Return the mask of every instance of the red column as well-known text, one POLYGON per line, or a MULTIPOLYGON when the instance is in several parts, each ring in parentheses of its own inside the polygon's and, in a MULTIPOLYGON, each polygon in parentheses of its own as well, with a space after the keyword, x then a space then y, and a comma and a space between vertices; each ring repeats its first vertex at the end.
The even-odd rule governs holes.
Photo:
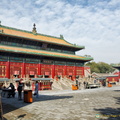
POLYGON ((8 62, 10 61, 6 62, 6 78, 10 79, 10 62, 8 62))
POLYGON ((73 78, 75 81, 76 77, 76 66, 74 66, 74 78, 73 78))
POLYGON ((22 78, 24 78, 26 74, 25 67, 25 63, 22 63, 22 78))
POLYGON ((38 75, 41 75, 41 64, 39 62, 38 67, 38 75))
POLYGON ((67 74, 67 66, 65 64, 64 69, 64 76, 68 75, 67 74))
POLYGON ((52 65, 52 78, 56 77, 55 76, 55 65, 52 65))
POLYGON ((82 67, 82 76, 85 76, 85 70, 84 69, 86 68, 82 67))

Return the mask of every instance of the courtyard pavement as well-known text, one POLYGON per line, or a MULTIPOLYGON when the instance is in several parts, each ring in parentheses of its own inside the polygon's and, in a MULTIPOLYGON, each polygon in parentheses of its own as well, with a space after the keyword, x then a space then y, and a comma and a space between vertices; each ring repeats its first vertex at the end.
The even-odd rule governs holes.
POLYGON ((33 102, 31 103, 25 103, 24 100, 20 101, 18 100, 17 96, 17 94, 15 98, 7 98, 3 97, 2 99, 3 115, 4 120, 120 120, 120 86, 114 86, 112 87, 103 87, 92 89, 85 89, 73 91, 72 90, 68 90, 52 91, 54 90, 48 91, 40 91, 39 94, 39 98, 35 98, 33 95, 33 102))

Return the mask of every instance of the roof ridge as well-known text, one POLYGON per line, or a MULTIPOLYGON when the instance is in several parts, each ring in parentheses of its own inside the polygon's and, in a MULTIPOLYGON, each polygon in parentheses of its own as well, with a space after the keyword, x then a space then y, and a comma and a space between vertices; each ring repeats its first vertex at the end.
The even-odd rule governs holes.
MULTIPOLYGON (((33 33, 32 31, 24 30, 16 28, 5 26, 0 24, 0 27, 3 28, 7 29, 14 30, 22 32, 31 34, 32 35, 36 35, 40 36, 38 35, 45 37, 53 38, 54 39, 58 39, 64 41, 65 43, 68 43, 64 45, 66 45, 69 46, 81 49, 84 49, 86 47, 75 44, 73 44, 64 39, 63 35, 60 35, 60 37, 56 37, 51 35, 47 35, 39 33, 33 33), (68 45, 67 45, 68 44, 70 44, 68 45)), ((48 42, 50 42, 49 40, 48 42)), ((54 41, 53 43, 55 43, 54 41)), ((56 44, 58 44, 57 42, 56 44)), ((39 40, 40 40, 40 39, 39 38, 39 40)), ((63 44, 63 43, 62 42, 62 44, 63 44)))
MULTIPOLYGON (((12 27, 4 26, 5 25, 0 25, 0 27, 2 27, 15 30, 23 32, 25 32, 33 34, 33 32, 32 31, 24 30, 12 27)), ((63 40, 65 40, 60 37, 52 36, 53 35, 48 35, 40 33, 36 33, 37 35, 41 35, 49 37, 56 38, 63 40)))

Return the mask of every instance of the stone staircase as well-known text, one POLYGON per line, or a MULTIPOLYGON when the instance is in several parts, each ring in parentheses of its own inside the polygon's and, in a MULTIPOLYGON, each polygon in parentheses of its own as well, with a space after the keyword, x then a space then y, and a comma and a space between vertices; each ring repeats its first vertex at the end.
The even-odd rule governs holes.
POLYGON ((61 79, 57 81, 54 79, 53 82, 52 86, 52 90, 66 90, 71 89, 72 84, 73 84, 75 83, 71 80, 66 78, 61 78, 61 79))

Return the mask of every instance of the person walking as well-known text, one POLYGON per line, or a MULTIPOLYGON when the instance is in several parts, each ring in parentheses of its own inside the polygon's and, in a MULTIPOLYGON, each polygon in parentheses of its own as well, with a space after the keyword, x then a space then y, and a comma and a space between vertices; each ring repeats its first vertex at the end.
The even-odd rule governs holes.
POLYGON ((18 91, 18 99, 21 100, 22 100, 22 94, 23 86, 21 82, 20 81, 17 89, 18 91))
POLYGON ((81 82, 79 80, 78 85, 80 87, 78 87, 80 91, 81 87, 81 82))
POLYGON ((84 89, 86 89, 86 82, 84 80, 83 85, 84 83, 84 89))
POLYGON ((34 96, 35 94, 37 99, 39 96, 38 92, 39 88, 38 81, 36 81, 35 88, 34 96))

